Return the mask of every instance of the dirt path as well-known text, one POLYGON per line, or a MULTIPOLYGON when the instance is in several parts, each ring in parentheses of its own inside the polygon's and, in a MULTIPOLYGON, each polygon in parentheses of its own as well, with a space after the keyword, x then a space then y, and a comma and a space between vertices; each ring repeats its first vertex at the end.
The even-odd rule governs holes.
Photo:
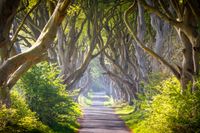
POLYGON ((93 104, 92 106, 83 108, 84 114, 83 118, 80 121, 80 125, 79 133, 130 133, 130 132, 121 119, 115 114, 113 109, 108 107, 103 106, 104 101, 106 100, 103 93, 98 93, 94 95, 93 100, 93 104))

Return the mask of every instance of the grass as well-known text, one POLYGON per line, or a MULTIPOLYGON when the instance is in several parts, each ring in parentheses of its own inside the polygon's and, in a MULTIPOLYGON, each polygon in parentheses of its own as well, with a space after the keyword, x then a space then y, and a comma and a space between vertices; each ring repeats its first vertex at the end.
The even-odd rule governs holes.
POLYGON ((131 106, 127 105, 124 105, 120 107, 116 107, 116 113, 120 115, 126 115, 131 114, 134 110, 135 109, 131 106))
POLYGON ((92 103, 92 98, 93 94, 90 90, 87 95, 88 96, 84 96, 84 95, 79 96, 78 101, 81 106, 88 106, 92 105, 93 101, 92 103))
POLYGON ((104 106, 112 106, 114 103, 114 101, 112 97, 106 96, 105 96, 108 100, 104 102, 104 106))
POLYGON ((141 121, 143 114, 141 113, 134 113, 134 107, 132 106, 130 106, 126 103, 118 103, 114 105, 114 109, 115 107, 116 114, 118 114, 121 119, 124 120, 125 124, 129 127, 129 130, 130 128, 132 132, 134 132, 134 128, 135 128, 137 123, 140 121, 141 121))
POLYGON ((79 104, 82 106, 90 106, 92 103, 92 99, 88 97, 82 96, 81 95, 78 99, 79 104))

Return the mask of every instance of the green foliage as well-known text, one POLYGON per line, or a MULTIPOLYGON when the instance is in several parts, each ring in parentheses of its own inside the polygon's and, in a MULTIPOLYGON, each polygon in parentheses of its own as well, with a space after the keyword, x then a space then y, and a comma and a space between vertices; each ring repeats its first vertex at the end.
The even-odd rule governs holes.
POLYGON ((83 106, 90 106, 92 103, 92 99, 88 97, 84 96, 79 96, 79 99, 78 100, 80 105, 83 106))
POLYGON ((71 4, 68 10, 67 11, 67 15, 69 16, 73 16, 76 12, 77 14, 79 10, 80 12, 80 6, 76 4, 72 4, 72 6, 71 4))
POLYGON ((1 107, 0 112, 0 132, 11 133, 29 132, 29 133, 33 132, 44 133, 50 133, 52 132, 50 128, 38 120, 38 117, 36 117, 36 113, 32 112, 29 108, 24 98, 15 90, 16 91, 12 91, 11 96, 12 104, 11 108, 7 108, 4 106, 1 107))
POLYGON ((78 125, 76 122, 77 118, 80 114, 80 110, 77 104, 70 98, 65 90, 65 86, 61 84, 61 79, 56 77, 59 73, 58 69, 53 65, 49 65, 47 62, 39 64, 35 66, 23 76, 21 80, 18 84, 17 87, 23 89, 27 101, 31 109, 32 110, 37 113, 38 116, 41 121, 46 124, 56 132, 74 132, 74 131, 78 125))
POLYGON ((114 99, 112 97, 106 96, 104 96, 108 99, 104 102, 104 106, 113 106, 114 104, 114 99))
MULTIPOLYGON (((200 79, 196 84, 198 89, 193 93, 190 92, 190 89, 186 90, 184 94, 181 94, 181 89, 179 81, 175 78, 169 78, 160 82, 153 82, 155 83, 149 82, 151 83, 145 87, 147 93, 143 95, 139 95, 139 99, 135 107, 135 111, 131 114, 121 117, 126 120, 129 126, 134 129, 134 132, 141 133, 147 133, 151 132, 156 133, 192 133, 200 131, 200 89, 199 91, 200 85, 200 79)), ((156 80, 152 79, 152 81, 158 81, 156 80)))
POLYGON ((168 132, 172 132, 170 119, 178 117, 177 116, 178 112, 177 103, 180 99, 176 96, 178 95, 182 95, 180 93, 180 86, 177 80, 175 79, 169 79, 167 80, 160 83, 162 84, 153 87, 152 89, 158 91, 156 92, 160 92, 152 96, 152 100, 148 103, 146 100, 144 103, 141 103, 144 110, 146 114, 144 115, 146 116, 143 121, 139 122, 136 129, 137 132, 148 132, 149 130, 156 133, 168 132), (143 129, 143 128, 148 122, 148 126, 147 127, 143 129))
POLYGON ((91 68, 90 74, 91 73, 92 78, 95 79, 99 78, 99 77, 103 75, 100 75, 104 72, 103 71, 100 66, 98 60, 99 59, 95 59, 91 62, 90 66, 91 68))

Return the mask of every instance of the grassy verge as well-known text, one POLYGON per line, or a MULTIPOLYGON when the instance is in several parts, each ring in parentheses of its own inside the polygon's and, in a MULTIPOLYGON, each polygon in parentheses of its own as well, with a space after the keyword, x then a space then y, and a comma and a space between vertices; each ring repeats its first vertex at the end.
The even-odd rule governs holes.
POLYGON ((116 112, 123 121, 124 119, 125 124, 129 127, 129 130, 130 128, 133 133, 134 131, 134 129, 139 121, 141 121, 142 116, 142 112, 141 114, 139 113, 134 113, 133 110, 134 112, 134 107, 127 105, 129 104, 123 103, 119 103, 115 105, 114 106, 114 107, 116 111, 116 112))
POLYGON ((88 95, 86 96, 83 95, 79 96, 78 101, 81 106, 90 106, 92 103, 92 94, 93 96, 92 92, 88 92, 88 95))
POLYGON ((106 96, 105 97, 109 100, 107 100, 104 102, 104 106, 113 106, 114 102, 112 97, 106 96))

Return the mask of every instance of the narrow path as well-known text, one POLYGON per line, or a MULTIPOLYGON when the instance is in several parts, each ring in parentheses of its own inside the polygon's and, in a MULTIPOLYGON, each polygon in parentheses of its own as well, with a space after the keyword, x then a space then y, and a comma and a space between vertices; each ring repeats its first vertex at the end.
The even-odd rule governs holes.
POLYGON ((103 104, 106 99, 105 96, 105 94, 101 93, 95 93, 93 97, 93 105, 92 105, 89 107, 87 107, 83 108, 84 115, 80 122, 81 127, 80 125, 79 133, 130 133, 129 129, 125 126, 124 122, 117 116, 112 108, 106 107, 103 104))

